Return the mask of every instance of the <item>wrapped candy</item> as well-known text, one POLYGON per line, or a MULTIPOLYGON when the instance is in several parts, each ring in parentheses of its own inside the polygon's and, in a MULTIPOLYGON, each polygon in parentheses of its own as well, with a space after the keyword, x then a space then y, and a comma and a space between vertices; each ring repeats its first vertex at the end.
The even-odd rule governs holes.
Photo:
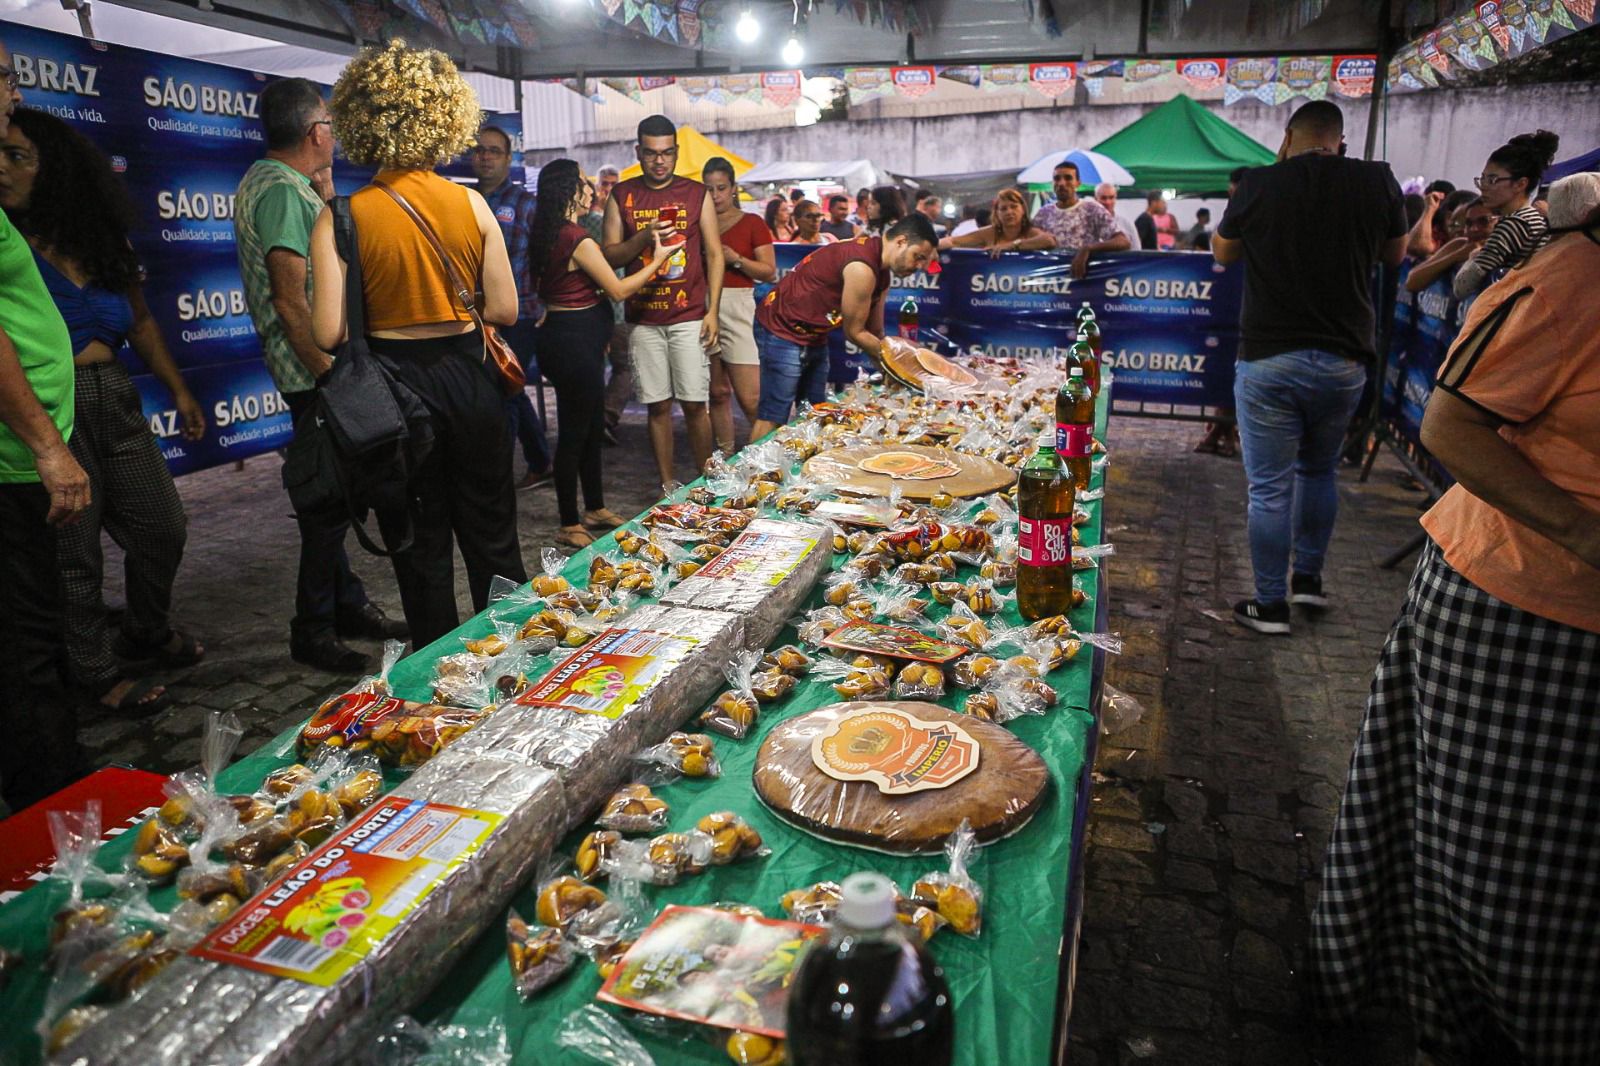
POLYGON ((891 668, 877 663, 863 654, 848 661, 833 657, 820 659, 814 671, 814 676, 831 683, 836 693, 842 698, 848 700, 869 700, 886 698, 889 694, 893 675, 891 668))
POLYGON ((983 890, 968 873, 967 864, 976 848, 976 838, 968 822, 964 820, 946 842, 945 850, 949 863, 948 869, 923 875, 913 885, 911 897, 923 905, 935 910, 956 934, 976 939, 981 933, 983 890))
POLYGON ((536 913, 538 921, 544 925, 564 930, 586 912, 595 911, 606 906, 609 900, 603 891, 570 875, 561 875, 541 883, 537 894, 536 913))
POLYGON ((746 649, 736 653, 723 668, 730 686, 698 718, 698 724, 702 727, 735 739, 742 739, 755 724, 759 713, 759 701, 752 682, 754 671, 761 657, 760 649, 746 649))
POLYGON ((507 956, 515 987, 520 998, 526 1001, 564 975, 572 966, 575 956, 560 928, 555 927, 533 928, 514 910, 509 913, 506 924, 507 956))
POLYGON ((727 865, 745 857, 759 857, 770 854, 770 849, 766 848, 759 833, 738 815, 730 811, 720 811, 706 815, 696 823, 696 831, 711 838, 710 863, 714 865, 727 865))
POLYGON ((665 828, 670 814, 669 804, 654 795, 648 786, 639 782, 622 786, 607 802, 595 822, 603 828, 625 833, 649 833, 665 828))
POLYGON ((561 575, 567 563, 567 558, 553 547, 546 547, 541 554, 541 567, 542 573, 533 580, 532 587, 535 593, 545 598, 571 589, 570 583, 561 575))
POLYGON ((910 700, 937 700, 944 695, 944 673, 940 667, 931 663, 910 662, 904 665, 895 680, 894 692, 897 699, 910 700))
POLYGON ((720 777, 720 765, 716 759, 712 739, 702 734, 690 734, 674 732, 662 743, 643 750, 635 757, 636 761, 652 765, 668 776, 705 777, 720 777))
POLYGON ((603 876, 602 863, 611 850, 624 839, 619 831, 607 830, 597 830, 587 835, 580 843, 576 851, 574 863, 579 877, 585 881, 591 882, 603 876))

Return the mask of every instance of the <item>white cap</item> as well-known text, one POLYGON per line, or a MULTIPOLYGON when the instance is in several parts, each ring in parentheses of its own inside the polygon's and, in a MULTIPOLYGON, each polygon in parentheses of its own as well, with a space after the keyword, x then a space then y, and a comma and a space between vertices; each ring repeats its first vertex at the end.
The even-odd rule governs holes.
POLYGON ((1069 377, 1081 377, 1083 374, 1083 368, 1080 366, 1074 366, 1069 369, 1069 377))
POLYGON ((895 920, 896 907, 894 886, 890 879, 881 874, 866 872, 849 876, 843 882, 837 917, 840 923, 856 929, 872 929, 885 927, 895 920))

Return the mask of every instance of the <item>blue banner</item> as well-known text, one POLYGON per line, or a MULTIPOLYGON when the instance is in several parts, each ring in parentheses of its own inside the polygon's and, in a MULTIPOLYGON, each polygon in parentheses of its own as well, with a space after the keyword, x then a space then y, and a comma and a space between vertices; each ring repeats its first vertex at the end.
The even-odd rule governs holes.
MULTIPOLYGON (((1070 258, 1046 253, 1006 253, 997 259, 974 249, 943 253, 941 273, 898 278, 885 301, 886 326, 893 332, 902 303, 909 297, 917 301, 919 341, 935 348, 1005 357, 1060 358, 1075 339, 1077 311, 1088 302, 1103 330, 1105 365, 1113 371, 1112 410, 1136 414, 1151 406, 1161 413, 1201 414, 1203 408, 1230 407, 1242 288, 1242 271, 1222 266, 1205 254, 1138 252, 1104 254, 1091 260, 1085 279, 1072 279, 1070 258)), ((871 363, 836 331, 830 335, 831 382, 848 382, 871 363)), ((778 243, 775 249, 780 278, 817 246, 778 243)), ((761 299, 769 286, 760 286, 756 298, 761 299)))
MULTIPOLYGON (((130 237, 146 273, 145 298, 169 348, 209 421, 202 441, 185 442, 177 432, 172 398, 128 347, 120 352, 143 398, 146 415, 175 475, 272 451, 287 444, 293 426, 266 368, 247 308, 238 269, 233 221, 234 193, 243 174, 264 152, 258 93, 272 78, 263 74, 97 42, 8 23, 3 31, 26 105, 50 112, 77 128, 106 153, 128 188, 138 219, 130 237)), ((335 165, 335 183, 340 192, 351 192, 369 176, 340 158, 335 165)), ((515 150, 521 150, 521 116, 493 115, 489 120, 509 132, 515 150)), ((452 176, 471 176, 470 168, 458 162, 440 170, 452 176)))

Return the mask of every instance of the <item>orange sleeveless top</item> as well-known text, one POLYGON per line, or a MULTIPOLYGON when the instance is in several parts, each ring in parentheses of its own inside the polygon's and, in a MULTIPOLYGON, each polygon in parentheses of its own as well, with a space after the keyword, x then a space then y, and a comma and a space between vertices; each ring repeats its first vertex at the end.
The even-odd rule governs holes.
MULTIPOLYGON (((448 283, 448 276, 426 237, 397 203, 382 189, 367 185, 350 196, 361 260, 368 332, 425 324, 472 320, 448 283)), ((399 192, 430 225, 466 284, 479 289, 484 244, 465 188, 433 173, 416 170, 382 170, 376 176, 399 192)))

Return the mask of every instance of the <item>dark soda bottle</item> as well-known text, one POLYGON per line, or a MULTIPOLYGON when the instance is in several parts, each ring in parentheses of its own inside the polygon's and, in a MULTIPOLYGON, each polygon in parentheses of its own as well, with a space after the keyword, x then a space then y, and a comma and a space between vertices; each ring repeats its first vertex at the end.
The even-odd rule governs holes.
POLYGON ((1080 333, 1079 339, 1069 348, 1065 368, 1068 372, 1074 367, 1082 368, 1085 379, 1089 386, 1091 394, 1097 395, 1099 390, 1099 362, 1093 350, 1080 333))
POLYGON ((844 880, 837 917, 827 933, 810 944, 797 965, 787 998, 786 1045, 790 1061, 798 1066, 948 1066, 953 1062, 954 1020, 951 1000, 943 971, 920 942, 906 936, 897 918, 893 884, 881 874, 859 873, 844 880))
POLYGON ((1103 353, 1103 340, 1101 331, 1097 321, 1091 315, 1089 319, 1078 324, 1077 340, 1088 344, 1097 358, 1103 353))
POLYGON ((913 296, 908 295, 900 306, 898 314, 898 335, 903 338, 914 343, 918 340, 919 328, 919 308, 913 296))
POLYGON ((1017 497, 1019 520, 1018 562, 1016 587, 1018 609, 1024 619, 1034 620, 1067 613, 1072 607, 1073 573, 1071 554, 1071 534, 1075 495, 1072 477, 1057 454, 1055 435, 1049 432, 1040 437, 1036 454, 1025 463, 1019 474, 1017 497))
POLYGON ((1058 454, 1070 473, 1074 484, 1079 492, 1088 491, 1091 474, 1091 449, 1095 410, 1095 400, 1080 367, 1072 366, 1056 397, 1056 423, 1055 446, 1058 454))

